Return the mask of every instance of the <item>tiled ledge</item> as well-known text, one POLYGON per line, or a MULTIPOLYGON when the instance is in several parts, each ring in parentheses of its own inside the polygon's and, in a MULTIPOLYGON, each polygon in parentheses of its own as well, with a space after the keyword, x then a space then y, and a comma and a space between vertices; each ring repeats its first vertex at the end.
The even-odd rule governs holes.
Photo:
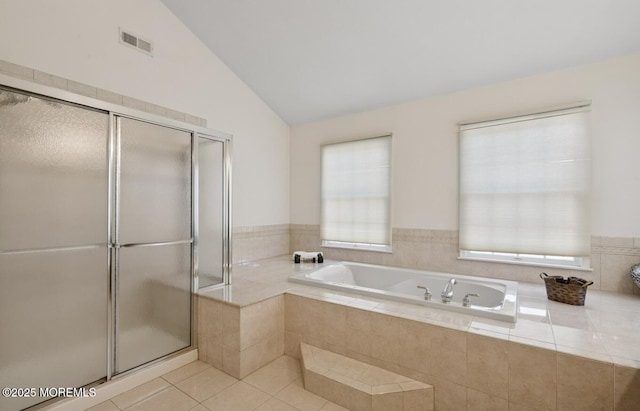
POLYGON ((325 290, 292 288, 286 291, 285 310, 289 309, 287 303, 295 297, 299 297, 343 306, 347 309, 357 309, 453 330, 526 345, 555 352, 570 354, 590 359, 632 368, 640 369, 640 334, 635 330, 640 319, 640 302, 637 297, 630 296, 626 298, 613 294, 595 292, 587 297, 587 307, 574 307, 546 300, 543 287, 530 286, 524 288, 519 296, 518 321, 514 324, 435 309, 431 310, 421 306, 390 301, 379 300, 325 290), (604 310, 592 309, 595 304, 604 304, 610 309, 604 310))
POLYGON ((3 60, 0 60, 0 73, 37 83, 71 92, 80 95, 138 110, 202 127, 206 127, 207 123, 206 119, 141 100, 128 96, 119 94, 48 73, 44 72, 3 60))
POLYGON ((236 378, 241 379, 273 360, 284 354, 284 295, 278 295, 241 308, 218 300, 198 297, 197 310, 197 333, 199 353, 199 359, 219 369, 236 378))
POLYGON ((515 324, 425 307, 335 291, 288 282, 288 277, 301 272, 313 270, 333 262, 327 259, 323 265, 311 263, 294 264, 288 255, 233 266, 234 285, 201 293, 200 297, 212 299, 231 306, 245 307, 282 294, 293 295, 371 311, 457 330, 484 335, 581 356, 592 359, 640 369, 640 334, 636 331, 640 320, 640 297, 636 296, 588 290, 585 306, 572 306, 548 300, 541 279, 538 284, 519 283, 517 320, 515 324))
MULTIPOLYGON (((518 322, 513 324, 483 319, 465 315, 288 283, 285 279, 296 273, 317 268, 317 264, 292 264, 289 255, 234 267, 235 283, 224 291, 206 293, 200 297, 231 307, 260 307, 273 297, 285 293, 284 352, 299 359, 299 342, 306 342, 433 385, 436 389, 436 407, 457 409, 473 403, 496 407, 526 405, 534 407, 564 408, 572 401, 600 401, 605 409, 632 409, 640 400, 640 338, 635 328, 640 321, 640 301, 636 296, 589 291, 585 307, 569 306, 547 300, 543 285, 521 284, 518 322)), ((248 330, 257 326, 256 321, 247 324, 248 330)))
POLYGON ((303 341, 434 386, 436 409, 588 409, 633 410, 640 398, 640 370, 554 351, 545 347, 532 346, 504 338, 455 330, 365 309, 348 307, 323 301, 316 301, 287 294, 285 352, 297 358, 296 347, 303 341))

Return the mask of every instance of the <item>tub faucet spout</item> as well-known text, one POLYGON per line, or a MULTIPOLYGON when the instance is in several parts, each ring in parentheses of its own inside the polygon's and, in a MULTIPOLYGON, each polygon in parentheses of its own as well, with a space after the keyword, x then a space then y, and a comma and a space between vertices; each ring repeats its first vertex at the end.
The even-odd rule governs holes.
POLYGON ((456 283, 457 285, 457 280, 453 278, 451 278, 447 283, 444 288, 441 294, 443 304, 444 303, 448 303, 452 301, 453 297, 453 287, 456 283))

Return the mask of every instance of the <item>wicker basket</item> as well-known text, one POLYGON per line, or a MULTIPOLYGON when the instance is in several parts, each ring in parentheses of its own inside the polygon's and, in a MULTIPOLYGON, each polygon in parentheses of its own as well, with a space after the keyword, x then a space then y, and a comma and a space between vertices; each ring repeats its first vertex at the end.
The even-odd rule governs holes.
POLYGON ((636 286, 640 287, 640 264, 635 264, 637 265, 632 266, 630 271, 630 275, 632 279, 636 286))
POLYGON ((565 279, 561 276, 549 276, 545 273, 541 273, 540 277, 544 280, 548 299, 559 302, 572 305, 583 306, 585 302, 587 287, 594 283, 577 277, 569 277, 565 279))

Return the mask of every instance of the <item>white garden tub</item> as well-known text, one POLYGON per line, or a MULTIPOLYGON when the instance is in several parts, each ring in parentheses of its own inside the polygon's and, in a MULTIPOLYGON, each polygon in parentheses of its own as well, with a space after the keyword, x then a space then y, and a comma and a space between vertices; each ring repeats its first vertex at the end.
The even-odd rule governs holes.
POLYGON ((511 322, 516 322, 517 282, 436 272, 415 270, 348 262, 343 262, 338 264, 331 264, 313 272, 294 275, 288 279, 293 282, 367 295, 385 299, 422 305, 429 307, 463 313, 476 316, 511 322), (453 299, 446 303, 442 301, 441 293, 452 278, 457 281, 453 288, 453 299), (462 299, 468 294, 477 294, 478 296, 469 297, 470 305, 465 306, 462 299), (428 288, 432 294, 430 300, 426 300, 423 286, 428 288))

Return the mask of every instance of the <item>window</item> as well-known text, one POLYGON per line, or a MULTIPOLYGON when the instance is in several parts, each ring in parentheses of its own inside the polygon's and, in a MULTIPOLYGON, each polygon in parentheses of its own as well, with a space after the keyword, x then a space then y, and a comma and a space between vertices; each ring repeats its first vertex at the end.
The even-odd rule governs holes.
POLYGON ((460 193, 459 216, 461 257, 564 266, 588 266, 590 251, 590 150, 588 102, 567 108, 511 118, 460 125, 460 193))
POLYGON ((323 246, 345 247, 384 251, 389 251, 391 246, 390 211, 390 175, 391 153, 391 135, 326 145, 322 146, 321 217, 321 237, 323 246))

